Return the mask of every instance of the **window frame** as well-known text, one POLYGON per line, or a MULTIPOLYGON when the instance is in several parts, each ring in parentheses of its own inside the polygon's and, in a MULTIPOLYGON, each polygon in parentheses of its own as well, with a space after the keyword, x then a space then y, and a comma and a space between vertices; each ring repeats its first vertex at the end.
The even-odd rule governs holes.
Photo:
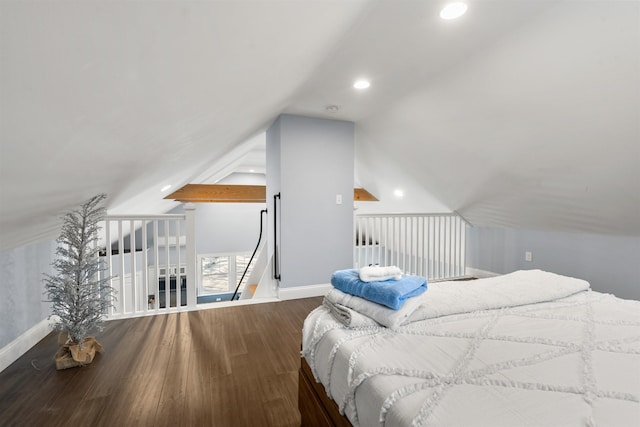
MULTIPOLYGON (((237 258, 241 256, 249 259, 251 255, 251 252, 245 251, 240 251, 238 252, 207 253, 205 254, 197 254, 197 295, 199 296, 225 294, 227 293, 234 292, 242 273, 238 276, 237 265, 237 258), (215 292, 205 291, 204 286, 204 275, 202 265, 204 259, 218 257, 228 257, 227 288, 228 289, 215 292)), ((245 277, 245 285, 250 274, 252 269, 250 269, 245 277)), ((243 286, 239 291, 240 292, 243 290, 243 286)))

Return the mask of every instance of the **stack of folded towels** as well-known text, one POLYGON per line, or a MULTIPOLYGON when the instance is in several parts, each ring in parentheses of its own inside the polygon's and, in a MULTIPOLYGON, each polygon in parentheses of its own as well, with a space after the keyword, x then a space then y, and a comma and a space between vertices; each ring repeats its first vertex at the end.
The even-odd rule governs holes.
POLYGON ((402 274, 401 270, 394 266, 385 267, 371 266, 359 269, 352 269, 336 271, 331 278, 331 283, 334 287, 325 297, 323 303, 339 322, 351 327, 362 327, 380 324, 390 328, 398 327, 419 305, 420 299, 416 297, 424 293, 427 289, 426 278, 402 274))

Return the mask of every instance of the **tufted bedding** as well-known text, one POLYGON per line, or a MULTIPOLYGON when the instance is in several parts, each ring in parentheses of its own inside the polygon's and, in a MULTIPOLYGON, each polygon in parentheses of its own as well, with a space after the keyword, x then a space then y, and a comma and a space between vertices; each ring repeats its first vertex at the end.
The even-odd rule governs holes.
POLYGON ((591 291, 585 281, 534 271, 490 279, 430 284, 422 303, 403 325, 392 330, 375 322, 351 329, 335 319, 326 305, 318 307, 306 319, 303 329, 303 354, 315 378, 354 426, 381 426, 640 426, 640 302, 619 299, 612 295, 591 291), (524 295, 535 286, 535 299, 524 295), (454 307, 445 307, 448 300, 454 307))

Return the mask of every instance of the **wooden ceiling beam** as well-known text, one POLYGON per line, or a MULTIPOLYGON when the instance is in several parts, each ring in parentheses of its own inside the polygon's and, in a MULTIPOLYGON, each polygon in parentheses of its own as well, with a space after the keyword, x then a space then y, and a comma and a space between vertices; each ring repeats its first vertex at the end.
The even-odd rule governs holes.
MULTIPOLYGON (((238 185, 204 184, 188 184, 163 198, 165 199, 171 199, 182 202, 209 203, 266 203, 266 187, 263 185, 238 185)), ((354 201, 379 201, 375 197, 366 190, 362 188, 354 188, 354 201)))
POLYGON ((266 187, 263 185, 231 185, 209 184, 188 184, 166 196, 165 199, 172 199, 182 202, 211 203, 266 203, 266 187))
POLYGON ((354 191, 354 201, 379 201, 379 200, 366 190, 363 188, 355 188, 354 191))

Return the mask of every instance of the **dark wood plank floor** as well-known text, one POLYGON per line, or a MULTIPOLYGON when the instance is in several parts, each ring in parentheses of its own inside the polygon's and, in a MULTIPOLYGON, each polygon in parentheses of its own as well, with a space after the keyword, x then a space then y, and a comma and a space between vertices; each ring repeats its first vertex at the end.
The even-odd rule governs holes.
POLYGON ((56 372, 53 357, 57 349, 57 337, 53 332, 0 374, 0 426, 299 426, 300 418, 297 408, 297 373, 300 363, 301 328, 305 316, 322 302, 319 297, 306 299, 206 310, 107 322, 103 332, 96 336, 104 349, 89 366, 56 372))

